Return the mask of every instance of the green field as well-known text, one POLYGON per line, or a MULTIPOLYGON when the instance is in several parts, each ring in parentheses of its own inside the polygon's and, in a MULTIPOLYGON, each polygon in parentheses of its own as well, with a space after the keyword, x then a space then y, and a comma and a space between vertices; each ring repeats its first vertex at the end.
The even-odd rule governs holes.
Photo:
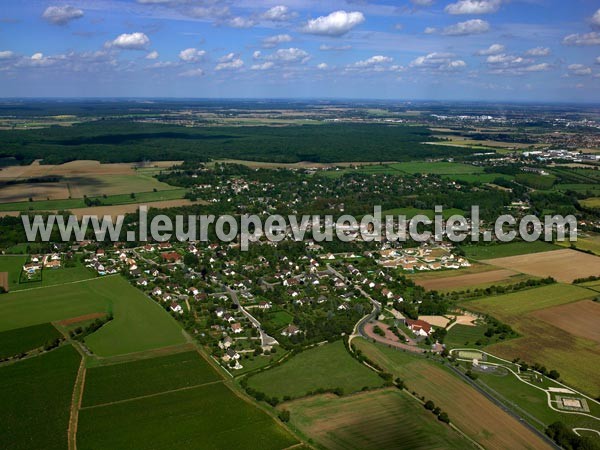
POLYGON ((409 449, 461 449, 470 448, 470 443, 449 427, 441 422, 410 395, 395 388, 367 392, 341 398, 329 395, 321 395, 289 402, 280 407, 291 411, 291 424, 324 448, 331 449, 381 450, 402 448, 409 449))
POLYGON ((568 248, 574 245, 578 249, 586 251, 590 251, 597 255, 600 255, 600 234, 594 233, 590 233, 585 235, 579 235, 576 242, 571 242, 573 243, 567 241, 559 243, 562 247, 568 248))
POLYGON ((19 279, 22 269, 23 265, 27 262, 27 257, 24 255, 7 256, 3 255, 0 258, 0 272, 8 272, 9 290, 16 289, 19 285, 19 279))
POLYGON ((201 448, 251 449, 264 450, 285 448, 298 443, 280 424, 250 403, 240 398, 222 383, 204 386, 108 405, 80 410, 77 443, 78 449, 134 449, 138 450, 163 449, 191 450, 201 448))
POLYGON ((358 391, 365 387, 377 387, 383 384, 382 379, 373 372, 350 356, 341 341, 337 341, 331 344, 327 344, 301 352, 278 366, 250 377, 248 381, 249 386, 272 397, 277 397, 281 400, 285 396, 296 398, 318 389, 330 389, 341 388, 345 394, 358 391))
MULTIPOLYGON (((391 215, 395 216, 402 215, 406 216, 407 219, 411 219, 417 215, 424 215, 433 220, 435 214, 434 210, 429 210, 413 208, 408 207, 406 208, 397 208, 386 210, 382 212, 382 216, 391 215)), ((442 211, 442 215, 444 219, 448 219, 451 215, 464 215, 464 211, 454 208, 450 208, 442 211)))
POLYGON ((275 329, 280 329, 291 324, 293 320, 293 316, 285 310, 279 310, 281 311, 276 311, 268 313, 267 319, 272 325, 275 329))
POLYGON ((445 175, 472 174, 483 173, 483 168, 468 164, 445 162, 404 162, 389 165, 392 168, 402 172, 414 174, 428 174, 445 175))
POLYGON ((67 448, 67 432, 73 388, 80 361, 80 355, 68 344, 41 356, 28 359, 0 368, 0 396, 1 400, 0 413, 0 448, 14 450, 49 449, 58 449, 63 450, 67 448))
POLYGON ((487 331, 487 326, 473 326, 457 324, 448 330, 446 337, 444 339, 444 344, 449 348, 473 347, 477 341, 486 342, 489 338, 483 335, 487 331))
POLYGON ((163 309, 118 275, 81 282, 6 294, 0 303, 0 331, 71 318, 93 313, 113 313, 114 320, 86 338, 86 343, 93 352, 100 356, 113 356, 183 343, 185 339, 180 326, 163 309))
POLYGON ((196 352, 192 351, 166 356, 92 368, 87 370, 85 388, 82 405, 83 407, 107 403, 199 385, 221 380, 213 368, 196 352))
POLYGON ((44 346, 47 342, 52 341, 62 336, 52 324, 48 323, 42 323, 42 324, 0 332, 0 359, 10 357, 36 349, 44 346))
POLYGON ((539 241, 530 242, 518 241, 500 244, 496 243, 492 244, 470 245, 466 245, 461 247, 467 258, 477 260, 483 260, 506 257, 556 250, 562 248, 549 242, 539 241))

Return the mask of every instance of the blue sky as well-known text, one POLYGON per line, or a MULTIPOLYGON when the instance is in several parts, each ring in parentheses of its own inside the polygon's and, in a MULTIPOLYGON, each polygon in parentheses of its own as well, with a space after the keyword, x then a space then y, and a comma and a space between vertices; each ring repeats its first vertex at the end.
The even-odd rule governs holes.
POLYGON ((0 97, 42 96, 73 97, 121 96, 130 97, 263 97, 346 98, 600 102, 600 3, 596 0, 378 0, 233 0, 72 0, 65 2, 29 0, 3 0, 0 12, 0 97))

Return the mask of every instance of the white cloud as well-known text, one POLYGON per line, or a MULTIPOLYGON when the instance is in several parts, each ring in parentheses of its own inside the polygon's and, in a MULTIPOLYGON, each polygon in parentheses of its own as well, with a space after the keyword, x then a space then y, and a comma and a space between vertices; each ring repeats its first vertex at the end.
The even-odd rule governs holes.
POLYGON ((131 50, 142 50, 148 47, 150 40, 147 35, 141 32, 137 32, 129 34, 122 34, 113 40, 108 46, 116 47, 117 48, 131 50))
POLYGON ((31 60, 38 61, 43 59, 43 54, 44 53, 38 52, 31 56, 31 60))
POLYGON ((572 75, 583 76, 587 76, 592 74, 592 69, 582 64, 572 64, 568 66, 568 70, 570 71, 572 75))
POLYGON ((321 70, 325 70, 329 68, 328 64, 325 63, 321 63, 317 65, 317 69, 321 70))
POLYGON ((234 28, 248 28, 252 27, 256 25, 256 21, 252 18, 246 17, 236 16, 238 17, 234 17, 228 21, 228 25, 234 28))
POLYGON ((0 51, 0 60, 9 59, 13 58, 15 56, 13 52, 11 51, 0 51))
POLYGON ((351 50, 352 46, 351 45, 333 46, 324 44, 319 47, 319 50, 324 51, 344 51, 351 50))
POLYGON ((600 45, 600 33, 596 32, 592 32, 584 34, 573 34, 566 36, 563 40, 563 44, 568 45, 575 45, 579 46, 590 45, 600 45))
POLYGON ((551 54, 550 48, 544 47, 535 47, 537 48, 533 48, 526 51, 525 54, 529 56, 547 56, 551 54))
POLYGON ((515 65, 522 64, 526 61, 522 57, 504 54, 500 54, 496 55, 490 55, 486 60, 488 64, 497 65, 515 65))
POLYGON ((538 72, 550 70, 552 66, 550 64, 546 63, 539 63, 541 64, 536 64, 527 66, 522 69, 523 71, 528 72, 538 72))
POLYGON ((381 55, 377 55, 369 58, 365 60, 359 61, 353 64, 352 67, 362 68, 376 66, 387 63, 391 63, 393 60, 393 58, 381 55))
POLYGON ((251 66, 251 70, 256 70, 261 71, 268 70, 274 67, 274 63, 270 61, 268 61, 260 64, 256 64, 251 66))
POLYGON ((451 53, 441 53, 435 52, 427 55, 418 57, 409 64, 409 67, 420 69, 436 70, 441 71, 452 71, 459 70, 467 66, 465 61, 458 59, 454 59, 455 55, 451 53))
POLYGON ((272 48, 282 43, 292 42, 292 37, 288 34, 281 34, 277 35, 268 37, 263 40, 263 47, 268 48, 272 48))
POLYGON ((450 36, 463 36, 468 35, 479 34, 484 33, 490 30, 490 26, 488 22, 480 19, 474 19, 459 23, 447 27, 443 30, 442 34, 450 36))
MULTIPOLYGON (((596 61, 596 64, 600 64, 600 56, 598 57, 597 57, 595 61, 596 61)), ((9 51, 8 53, 10 53, 9 51)))
POLYGON ((472 14, 488 14, 497 12, 501 4, 501 0, 460 0, 456 3, 446 5, 445 12, 453 15, 472 14))
POLYGON ((398 23, 394 25, 394 29, 398 31, 402 31, 404 29, 404 25, 402 23, 398 23))
POLYGON ((203 58, 206 54, 206 51, 193 48, 190 48, 180 51, 179 56, 180 59, 185 62, 196 62, 203 58))
POLYGON ((275 52, 266 58, 273 61, 278 61, 284 63, 295 63, 297 62, 304 63, 310 59, 310 55, 304 50, 297 48, 289 48, 285 49, 280 49, 275 52))
POLYGON ((302 30, 306 33, 319 35, 340 36, 345 34, 358 25, 364 22, 365 18, 362 12, 348 12, 342 10, 331 13, 327 16, 322 16, 308 21, 302 30))
POLYGON ((204 75, 204 71, 202 69, 196 68, 198 69, 193 69, 185 71, 179 74, 179 76, 184 77, 199 77, 204 75))
POLYGON ((244 61, 237 57, 235 53, 230 53, 218 59, 218 63, 215 67, 215 70, 219 71, 224 70, 233 70, 242 68, 244 65, 244 61))
POLYGON ((73 20, 78 19, 84 16, 84 12, 80 9, 67 5, 62 6, 50 6, 46 9, 42 15, 43 18, 49 22, 58 25, 64 25, 73 20))
POLYGON ((594 28, 600 28, 600 10, 599 8, 591 18, 591 23, 594 28))
POLYGON ((424 31, 425 34, 434 34, 438 32, 437 28, 433 27, 426 27, 424 31))
POLYGON ((288 7, 283 5, 278 5, 271 8, 262 14, 261 17, 266 20, 276 22, 281 22, 288 21, 294 18, 297 14, 290 11, 288 7))
POLYGON ((145 58, 146 59, 150 60, 154 60, 158 58, 159 57, 159 53, 157 51, 153 51, 149 53, 148 53, 145 58))
POLYGON ((504 52, 505 48, 505 46, 500 44, 492 44, 487 49, 483 50, 479 50, 476 55, 485 56, 498 54, 504 52))

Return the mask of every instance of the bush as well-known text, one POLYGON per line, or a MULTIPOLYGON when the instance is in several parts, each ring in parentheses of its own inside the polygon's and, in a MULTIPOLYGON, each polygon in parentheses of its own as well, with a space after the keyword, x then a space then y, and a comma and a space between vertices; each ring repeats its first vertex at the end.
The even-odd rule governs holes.
POLYGON ((288 410, 283 410, 279 412, 278 417, 281 421, 285 423, 289 422, 290 418, 290 411, 288 410))

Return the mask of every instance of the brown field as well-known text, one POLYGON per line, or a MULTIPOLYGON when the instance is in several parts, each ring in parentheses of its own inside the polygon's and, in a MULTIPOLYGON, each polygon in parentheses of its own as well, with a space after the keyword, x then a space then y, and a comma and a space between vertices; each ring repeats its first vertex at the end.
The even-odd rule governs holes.
MULTIPOLYGON (((107 206, 103 206, 83 208, 76 208, 69 210, 79 218, 85 215, 94 215, 101 216, 108 215, 113 216, 137 212, 140 204, 130 204, 107 206)), ((207 204, 203 201, 191 201, 188 199, 179 199, 175 200, 170 200, 142 203, 150 208, 167 208, 198 204, 207 204)), ((27 212, 21 211, 8 211, 0 213, 0 216, 8 216, 17 217, 27 212)))
POLYGON ((440 273, 438 278, 426 279, 418 279, 414 282, 428 290, 446 291, 451 290, 456 290, 490 283, 507 282, 511 281, 511 277, 520 277, 519 273, 506 269, 498 269, 479 273, 467 274, 456 276, 442 277, 440 273))
MULTIPOLYGON (((291 163, 282 163, 268 162, 252 161, 232 159, 221 159, 208 164, 213 165, 217 163, 222 163, 239 164, 254 168, 271 168, 306 169, 311 168, 324 169, 336 167, 360 166, 371 165, 378 165, 382 162, 347 162, 325 163, 321 163, 306 161, 291 163)), ((382 164, 391 164, 397 161, 386 161, 382 164)))
POLYGON ((550 448, 542 439, 470 386, 447 370, 430 361, 405 354, 368 342, 363 339, 356 339, 352 342, 367 356, 386 370, 403 379, 410 390, 431 400, 449 414, 451 421, 463 432, 487 449, 543 449, 550 448))
POLYGON ((533 312, 531 315, 571 334, 580 337, 589 339, 600 343, 600 310, 600 304, 590 300, 584 300, 578 302, 554 307, 533 312))
POLYGON ((4 203, 28 201, 31 197, 34 201, 41 200, 47 200, 64 199, 69 198, 70 193, 67 184, 63 182, 57 183, 22 183, 0 187, 0 201, 4 203))
POLYGON ((439 327, 445 328, 449 322, 451 320, 450 319, 443 316, 435 315, 424 315, 422 316, 418 316, 418 319, 421 320, 425 321, 434 326, 439 327))
POLYGON ((107 313, 91 313, 85 315, 71 318, 60 321, 56 323, 61 326, 68 326, 73 324, 87 321, 105 317, 107 313))
POLYGON ((574 279, 600 275, 600 257, 568 249, 529 254, 502 258, 491 259, 483 262, 531 275, 542 277, 546 277, 550 276, 561 282, 571 283, 574 279))
POLYGON ((316 396, 285 403, 281 408, 290 410, 292 424, 325 448, 333 450, 337 449, 378 450, 405 448, 416 449, 458 449, 473 448, 469 442, 448 426, 441 423, 416 400, 407 393, 392 388, 340 397, 330 394, 316 396))

